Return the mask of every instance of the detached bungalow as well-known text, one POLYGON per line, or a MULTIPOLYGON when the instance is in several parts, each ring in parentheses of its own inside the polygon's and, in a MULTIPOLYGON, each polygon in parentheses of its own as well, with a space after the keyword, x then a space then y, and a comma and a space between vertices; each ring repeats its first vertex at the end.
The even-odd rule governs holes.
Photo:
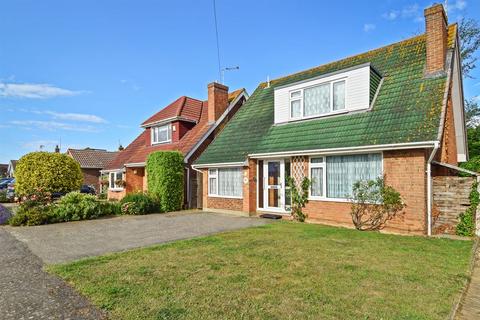
POLYGON ((208 87, 208 100, 204 101, 184 96, 179 98, 142 123, 143 132, 129 145, 116 156, 101 172, 109 176, 108 199, 120 199, 127 193, 139 191, 147 191, 147 178, 145 166, 148 155, 155 151, 178 150, 185 156, 185 207, 194 208, 202 204, 197 204, 198 195, 197 172, 191 169, 191 165, 225 125, 240 108, 248 98, 246 90, 241 89, 228 93, 228 87, 218 83, 210 83, 208 87), (120 185, 118 181, 125 181, 120 185))
POLYGON ((448 174, 445 164, 451 167, 468 159, 464 118, 462 79, 457 24, 449 25, 442 5, 435 5, 425 10, 426 30, 424 34, 393 44, 265 83, 261 83, 244 106, 194 164, 194 168, 203 173, 203 210, 230 210, 253 214, 268 212, 289 216, 291 202, 285 180, 286 176, 292 176, 298 184, 306 176, 313 181, 309 194, 309 202, 305 209, 310 221, 336 225, 352 226, 349 199, 354 181, 385 176, 386 182, 400 192, 407 206, 404 214, 389 222, 389 231, 430 234, 432 222, 432 176, 448 174))

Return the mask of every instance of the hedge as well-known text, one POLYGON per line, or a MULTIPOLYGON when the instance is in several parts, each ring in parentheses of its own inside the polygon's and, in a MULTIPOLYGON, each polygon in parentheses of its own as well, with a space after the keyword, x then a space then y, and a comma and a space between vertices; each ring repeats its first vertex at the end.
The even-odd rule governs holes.
POLYGON ((149 194, 158 199, 162 211, 164 212, 180 210, 182 208, 184 187, 184 165, 182 153, 175 151, 159 151, 149 155, 146 165, 149 194))
POLYGON ((62 192, 67 193, 71 191, 79 190, 83 181, 83 177, 79 163, 72 158, 64 154, 45 152, 32 152, 22 157, 18 162, 15 172, 15 191, 20 196, 32 194, 39 190, 43 192, 62 192))

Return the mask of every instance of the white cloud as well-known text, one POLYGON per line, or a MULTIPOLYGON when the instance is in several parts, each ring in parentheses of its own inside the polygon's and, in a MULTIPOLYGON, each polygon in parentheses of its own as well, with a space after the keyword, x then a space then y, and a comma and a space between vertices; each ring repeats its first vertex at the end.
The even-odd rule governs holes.
POLYGON ((457 0, 454 2, 452 1, 447 3, 446 9, 448 13, 451 13, 455 11, 461 11, 465 9, 467 5, 467 2, 464 0, 457 0))
POLYGON ((55 140, 36 140, 32 141, 29 141, 22 144, 22 147, 28 149, 32 149, 36 150, 43 149, 50 147, 54 148, 57 145, 59 145, 59 142, 55 140))
POLYGON ((56 97, 63 96, 72 96, 80 94, 86 91, 74 91, 53 86, 49 84, 42 84, 20 83, 10 83, 0 82, 0 97, 26 98, 39 99, 43 99, 56 97))
POLYGON ((94 127, 90 125, 80 125, 61 122, 53 121, 28 120, 27 120, 16 120, 8 122, 13 125, 20 126, 21 128, 30 130, 37 129, 52 131, 61 130, 69 131, 88 132, 99 132, 99 129, 94 127))
POLYGON ((62 113, 51 111, 45 111, 42 113, 49 115, 51 115, 54 119, 65 120, 76 121, 81 122, 102 123, 108 122, 104 119, 98 116, 90 114, 70 113, 62 113))
POLYGON ((376 25, 375 24, 367 23, 365 24, 364 24, 363 28, 364 32, 368 32, 373 31, 376 27, 376 25))
POLYGON ((408 5, 399 10, 391 10, 383 14, 382 13, 382 18, 392 21, 398 18, 407 19, 411 19, 416 22, 424 21, 423 20, 423 14, 420 9, 420 7, 417 3, 413 3, 415 4, 408 5))

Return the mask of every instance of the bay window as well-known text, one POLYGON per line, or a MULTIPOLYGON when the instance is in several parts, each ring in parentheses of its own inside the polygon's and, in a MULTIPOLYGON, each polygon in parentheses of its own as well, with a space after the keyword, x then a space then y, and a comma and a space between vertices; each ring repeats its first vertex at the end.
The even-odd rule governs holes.
POLYGON ((227 197, 242 198, 242 168, 219 168, 217 169, 208 169, 208 190, 209 196, 227 197))
POLYGON ((151 128, 151 140, 152 144, 165 143, 170 142, 171 140, 171 124, 166 125, 154 127, 151 128))
POLYGON ((371 154, 341 155, 337 156, 315 157, 310 158, 310 177, 311 181, 310 196, 312 199, 319 198, 348 199, 352 194, 353 185, 356 181, 363 180, 373 180, 382 176, 382 155, 379 153, 373 153, 371 154))
POLYGON ((290 119, 297 119, 308 118, 325 115, 341 111, 346 109, 345 97, 346 85, 346 80, 337 80, 297 90, 290 92, 290 119))
POLYGON ((114 172, 110 172, 109 175, 109 189, 114 190, 121 190, 123 189, 123 185, 119 185, 118 182, 123 180, 123 175, 122 171, 116 171, 114 172))

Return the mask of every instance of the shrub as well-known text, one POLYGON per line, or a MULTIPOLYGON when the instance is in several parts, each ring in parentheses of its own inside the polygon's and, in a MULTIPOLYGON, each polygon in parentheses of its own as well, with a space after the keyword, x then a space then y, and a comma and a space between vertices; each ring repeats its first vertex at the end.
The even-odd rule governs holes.
POLYGON ((4 203, 9 202, 9 199, 7 197, 7 190, 0 190, 0 203, 4 203))
POLYGON ((15 172, 16 183, 15 184, 16 193, 22 196, 31 194, 37 190, 41 190, 45 192, 68 192, 78 190, 82 183, 83 178, 79 164, 73 159, 65 154, 45 152, 34 152, 26 155, 21 158, 18 163, 15 172))
POLYGON ((287 185, 289 186, 291 194, 291 205, 292 209, 291 210, 293 218, 298 221, 303 222, 306 220, 307 216, 303 211, 303 209, 308 202, 308 193, 311 183, 309 179, 305 177, 302 181, 300 186, 300 190, 298 190, 295 180, 291 177, 287 177, 287 185))
POLYGON ((0 225, 1 225, 5 223, 9 220, 12 215, 10 211, 6 208, 0 204, 0 225))
POLYGON ((460 214, 459 218, 459 222, 456 227, 456 234, 462 236, 474 236, 475 232, 475 219, 476 211, 480 201, 480 196, 478 190, 477 191, 478 184, 476 181, 472 186, 469 198, 470 198, 470 206, 464 213, 460 214))
POLYGON ((25 201, 21 203, 16 212, 8 221, 9 224, 13 226, 18 226, 25 225, 29 226, 46 224, 50 223, 55 220, 53 216, 53 205, 48 201, 46 196, 44 197, 38 198, 34 197, 26 199, 25 201))
POLYGON ((400 212, 404 209, 405 205, 402 200, 400 194, 392 186, 385 186, 384 179, 380 177, 375 180, 364 180, 355 182, 353 186, 353 191, 351 213, 353 223, 357 229, 362 231, 369 230, 379 230, 384 228, 387 221, 391 220, 400 212))
POLYGON ((127 214, 133 214, 133 215, 154 213, 160 211, 160 207, 157 201, 152 197, 145 193, 138 192, 140 193, 131 193, 127 195, 120 201, 121 209, 122 213, 127 214))
POLYGON ((151 195, 159 201, 160 205, 160 209, 164 212, 180 210, 182 207, 183 202, 184 180, 184 168, 183 157, 181 153, 176 151, 161 151, 159 152, 155 152, 149 155, 146 166, 148 181, 148 189, 151 195))
POLYGON ((74 221, 90 219, 96 218, 105 215, 102 209, 104 209, 101 203, 97 200, 95 196, 87 194, 83 194, 78 192, 71 192, 64 196, 56 205, 54 212, 55 217, 57 222, 64 221, 74 221))

